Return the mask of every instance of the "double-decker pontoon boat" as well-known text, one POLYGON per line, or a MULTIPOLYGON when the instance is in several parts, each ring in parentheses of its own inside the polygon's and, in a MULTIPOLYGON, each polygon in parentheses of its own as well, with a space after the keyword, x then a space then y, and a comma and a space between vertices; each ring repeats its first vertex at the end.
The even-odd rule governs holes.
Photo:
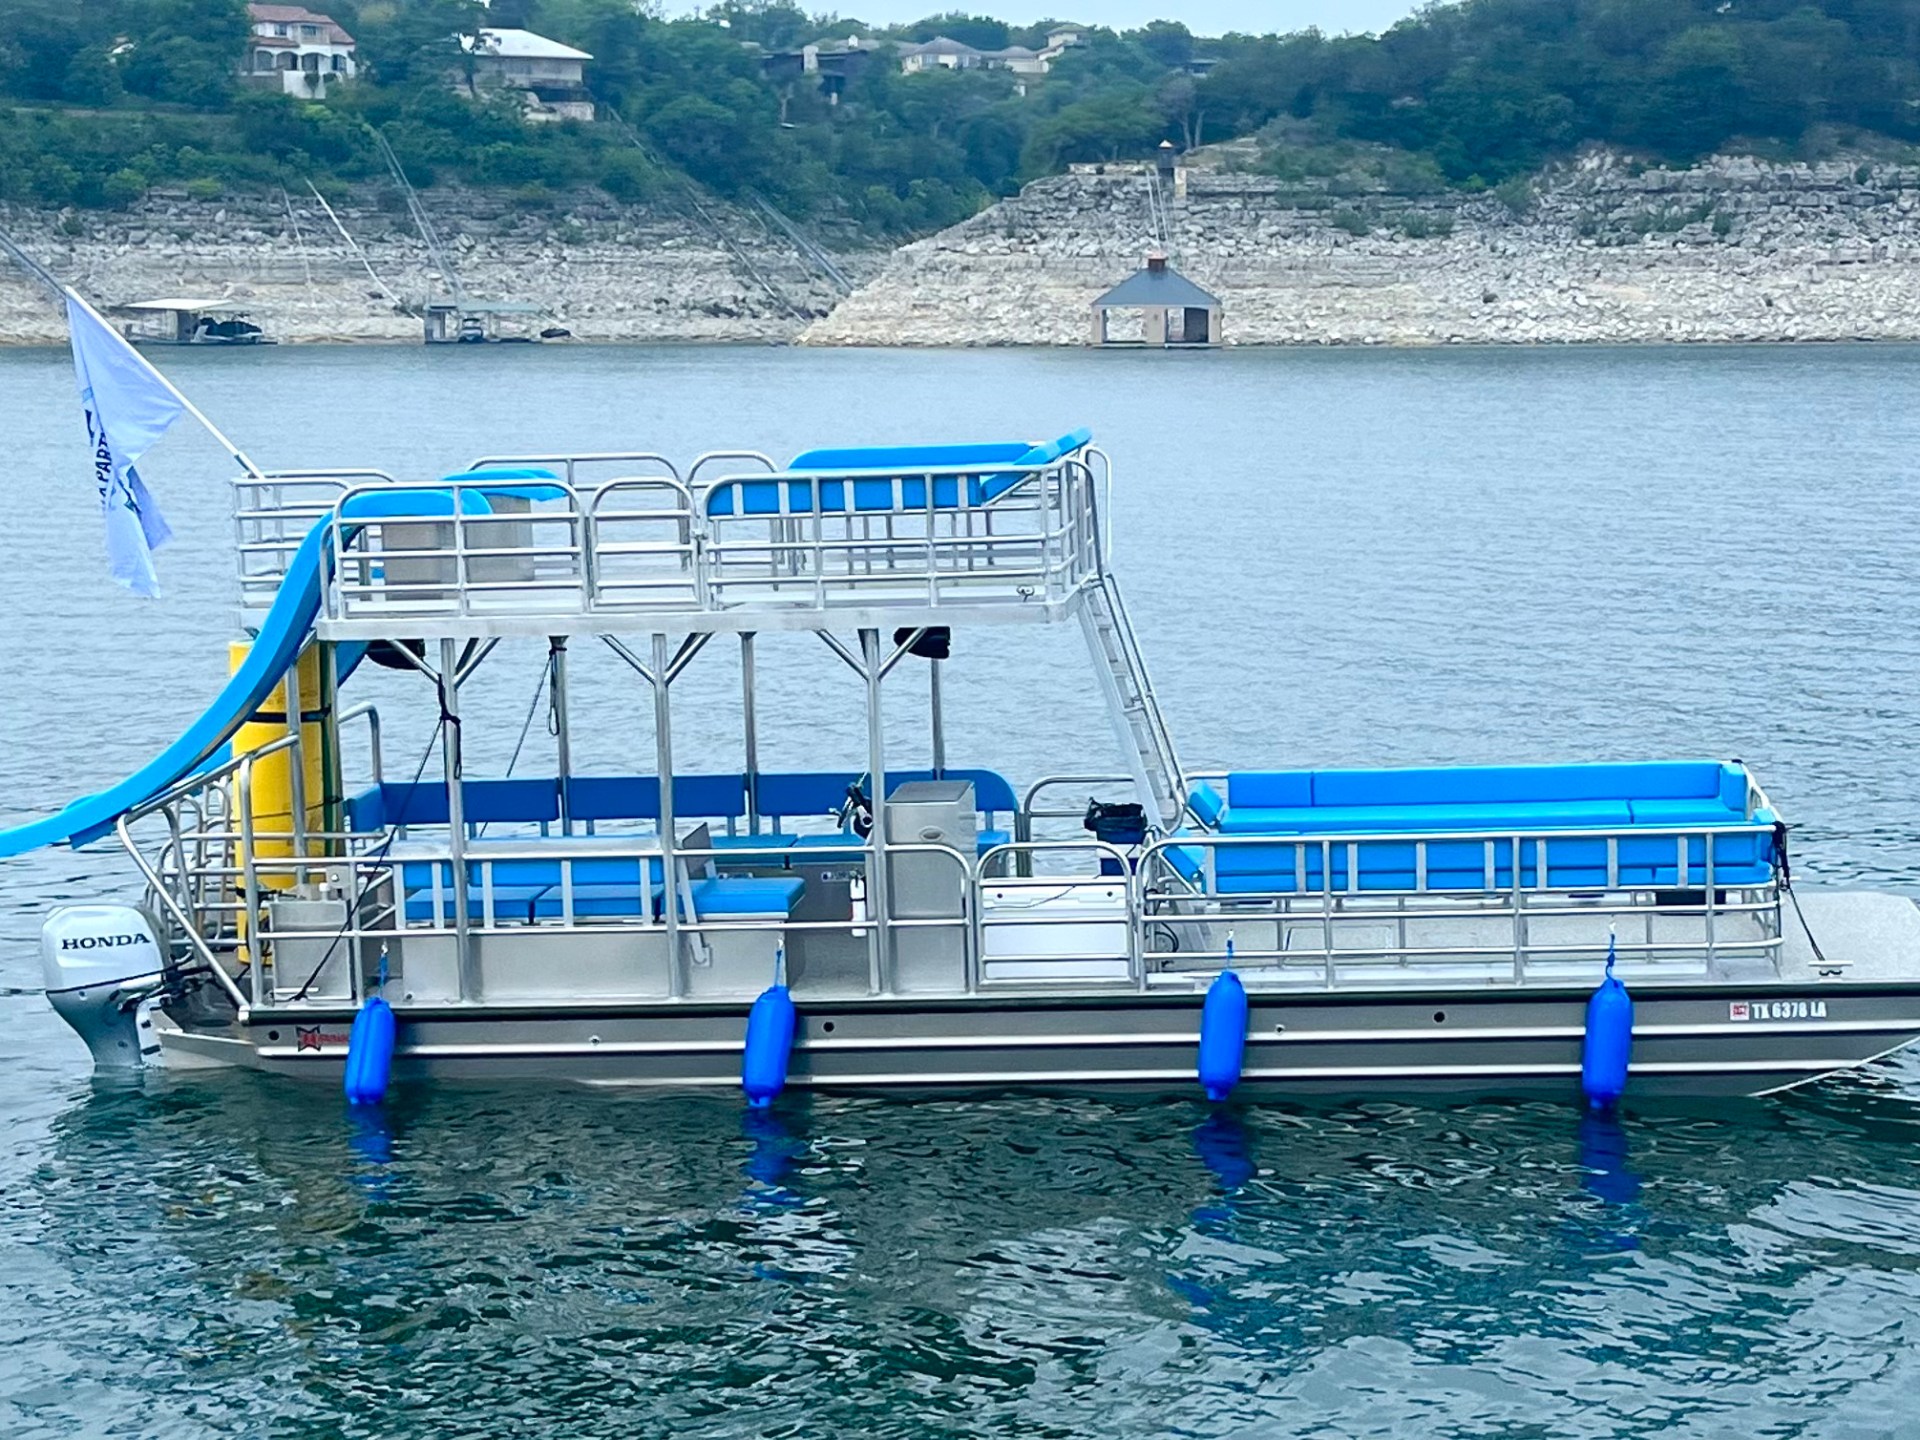
POLYGON ((180 741, 129 782, 0 839, 0 852, 118 834, 147 887, 141 902, 59 910, 43 934, 48 992, 102 1060, 232 1065, 340 1081, 359 1014, 390 1003, 394 1077, 539 1075, 668 1088, 740 1086, 744 1056, 761 1098, 785 1086, 897 1093, 1007 1088, 1195 1093, 1202 1029, 1211 1027, 1209 1091, 1264 1098, 1312 1091, 1579 1091, 1589 1002, 1609 960, 1632 994, 1630 1084, 1635 1093, 1762 1092, 1867 1061, 1920 1037, 1920 910, 1896 895, 1812 893, 1791 906, 1784 827, 1746 767, 1722 761, 1352 770, 1184 771, 1161 713, 1106 553, 1110 463, 1083 430, 1051 442, 808 451, 782 465, 759 453, 710 453, 684 470, 650 453, 496 457, 423 484, 368 471, 285 473, 235 482, 241 605, 251 641, 221 697, 180 741), (938 666, 952 637, 986 648, 1010 626, 1078 626, 1125 760, 1112 774, 1011 775, 945 751, 938 666), (763 771, 756 720, 770 702, 755 676, 756 638, 805 633, 864 689, 868 747, 858 770, 763 771), (463 762, 462 687, 512 637, 544 641, 556 740, 549 774, 471 775, 463 762), (609 646, 650 694, 656 757, 649 773, 579 773, 570 759, 568 657, 583 642, 609 646), (439 715, 436 757, 402 774, 381 765, 378 714, 344 699, 367 656, 420 672, 439 715), (738 652, 740 762, 690 764, 676 736, 675 686, 719 646, 738 652), (931 753, 893 754, 881 718, 890 676, 930 663, 931 753), (371 730, 367 774, 342 759, 371 730))

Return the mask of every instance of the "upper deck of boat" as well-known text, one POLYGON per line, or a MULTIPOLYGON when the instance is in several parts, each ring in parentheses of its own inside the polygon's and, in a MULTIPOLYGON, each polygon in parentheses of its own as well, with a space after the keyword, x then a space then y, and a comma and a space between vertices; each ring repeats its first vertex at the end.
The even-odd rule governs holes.
POLYGON ((713 452, 683 468, 662 455, 639 452, 481 457, 461 473, 406 483, 378 470, 298 471, 238 479, 235 509, 243 620, 257 630, 286 591, 309 591, 315 634, 328 641, 632 632, 681 633, 943 624, 1045 623, 1065 619, 1104 570, 1110 466, 1084 429, 1043 444, 1025 442, 807 451, 784 465, 755 452, 713 452))

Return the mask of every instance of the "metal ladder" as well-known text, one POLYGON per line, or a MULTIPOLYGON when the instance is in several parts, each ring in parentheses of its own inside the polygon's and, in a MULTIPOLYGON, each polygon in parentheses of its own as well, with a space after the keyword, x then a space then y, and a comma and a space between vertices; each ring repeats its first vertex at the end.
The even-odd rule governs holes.
POLYGON ((1186 801, 1182 771, 1115 578, 1109 573, 1090 586, 1079 614, 1115 730, 1151 820, 1164 834, 1176 829, 1186 801))

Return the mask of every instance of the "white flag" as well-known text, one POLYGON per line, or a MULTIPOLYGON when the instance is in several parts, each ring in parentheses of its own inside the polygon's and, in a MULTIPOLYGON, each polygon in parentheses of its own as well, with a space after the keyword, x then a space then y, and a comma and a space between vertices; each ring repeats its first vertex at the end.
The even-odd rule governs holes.
POLYGON ((187 409, 179 396, 129 342, 83 302, 69 292, 67 307, 75 372, 93 456, 95 479, 105 520, 107 548, 113 578, 140 596, 153 597, 159 592, 150 552, 167 541, 172 532, 134 466, 187 409))

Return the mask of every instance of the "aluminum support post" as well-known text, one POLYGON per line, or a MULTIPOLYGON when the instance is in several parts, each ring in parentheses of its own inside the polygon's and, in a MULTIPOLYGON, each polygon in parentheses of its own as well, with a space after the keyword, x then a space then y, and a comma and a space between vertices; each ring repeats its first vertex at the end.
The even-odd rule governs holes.
POLYGON ((570 797, 571 753, 570 725, 568 705, 567 636, 555 636, 550 638, 549 675, 550 702, 556 736, 556 760, 560 825, 563 837, 573 834, 570 797))
POLYGON ((869 840, 868 906, 872 913, 870 956, 870 991, 881 996, 892 992, 892 963, 890 929, 890 889, 886 855, 887 837, 886 777, 882 701, 882 659, 880 631, 870 628, 859 631, 867 690, 869 759, 868 768, 872 802, 873 827, 869 840))
MULTIPOLYGON (((669 994, 676 998, 685 994, 686 987, 680 942, 680 905, 672 779, 673 775, 670 702, 668 637, 662 633, 653 636, 651 681, 653 685, 656 738, 656 771, 659 789, 658 835, 663 886, 663 905, 668 961, 669 994)), ((644 875, 641 893, 648 893, 644 875)))
POLYGON ((751 632, 743 632, 740 637, 743 710, 745 785, 748 830, 751 835, 759 834, 757 717, 756 708, 755 635, 751 632))
POLYGON ((941 683, 942 660, 932 659, 929 663, 932 777, 937 780, 943 779, 946 766, 946 751, 944 729, 943 702, 941 683))
POLYGON ((459 698, 459 658, 456 640, 447 637, 440 642, 440 701, 442 708, 442 754, 447 793, 450 862, 459 994, 461 1002, 477 1002, 480 989, 477 958, 473 950, 470 923, 462 772, 463 766, 459 698))
POLYGON ((300 652, 297 652, 283 680, 284 717, 291 743, 288 751, 291 854, 293 861, 291 880, 297 890, 305 877, 299 863, 306 856, 306 774, 302 724, 305 700, 300 683, 300 652))

